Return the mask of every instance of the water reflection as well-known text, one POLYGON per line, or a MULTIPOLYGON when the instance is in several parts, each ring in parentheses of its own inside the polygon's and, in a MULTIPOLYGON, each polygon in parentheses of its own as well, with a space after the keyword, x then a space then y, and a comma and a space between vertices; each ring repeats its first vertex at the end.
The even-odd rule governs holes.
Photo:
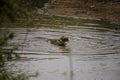
MULTIPOLYGON (((94 54, 105 53, 115 53, 115 54, 120 52, 120 32, 119 30, 115 30, 108 28, 98 27, 76 26, 68 26, 60 29, 52 28, 44 28, 46 27, 38 28, 30 28, 28 31, 28 35, 26 40, 24 44, 22 44, 23 40, 24 40, 25 36, 24 34, 21 34, 25 31, 23 27, 22 29, 16 28, 12 29, 12 31, 15 31, 16 35, 16 37, 10 42, 13 43, 15 45, 19 45, 24 46, 24 51, 42 52, 47 52, 45 53, 52 52, 58 52, 56 53, 63 51, 63 52, 66 51, 71 52, 69 53, 74 54, 74 52, 79 52, 79 54, 86 53, 84 54, 96 53, 94 54), (65 35, 69 37, 70 39, 70 40, 67 45, 69 46, 69 48, 65 47, 60 47, 54 46, 46 42, 48 41, 45 40, 54 38, 58 38, 62 35, 65 35)), ((18 49, 21 50, 21 48, 18 49)))
POLYGON ((20 56, 22 56, 21 60, 10 62, 8 62, 8 64, 15 63, 15 67, 12 68, 15 69, 21 69, 26 71, 27 72, 34 72, 38 71, 40 75, 35 78, 30 79, 33 80, 119 80, 120 67, 119 62, 120 64, 120 29, 112 28, 105 27, 100 24, 96 24, 92 23, 90 24, 86 23, 85 25, 81 26, 67 26, 57 29, 59 28, 50 28, 46 27, 34 28, 29 28, 28 32, 27 33, 27 37, 25 41, 24 40, 25 36, 26 32, 26 28, 14 28, 10 29, 10 30, 15 32, 16 34, 15 38, 9 42, 13 44, 13 46, 17 46, 20 45, 18 50, 16 52, 20 53, 24 53, 25 54, 20 56), (48 43, 47 40, 49 39, 58 38, 62 35, 65 35, 69 37, 69 41, 65 47, 57 46, 48 43), (24 45, 23 42, 23 40, 24 41, 24 45))
POLYGON ((59 46, 60 49, 64 52, 70 53, 69 52, 71 51, 69 47, 63 46, 59 46))

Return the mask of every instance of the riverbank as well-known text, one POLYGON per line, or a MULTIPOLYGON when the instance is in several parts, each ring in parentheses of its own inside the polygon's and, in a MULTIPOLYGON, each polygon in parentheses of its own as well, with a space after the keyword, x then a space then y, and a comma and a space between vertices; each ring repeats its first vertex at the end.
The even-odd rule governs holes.
POLYGON ((65 0, 66 1, 61 0, 60 2, 59 0, 51 4, 51 8, 48 9, 48 12, 49 14, 60 15, 75 16, 80 17, 95 18, 109 21, 114 22, 115 22, 119 23, 120 21, 120 2, 105 2, 107 3, 103 2, 97 2, 93 1, 93 2, 90 0, 87 2, 80 0, 71 1, 65 0), (89 2, 90 1, 92 2, 89 2))
POLYGON ((16 19, 12 22, 9 20, 5 18, 6 19, 1 18, 2 20, 1 24, 0 22, 1 27, 27 27, 25 26, 34 27, 48 26, 50 27, 71 25, 75 25, 80 26, 86 22, 93 22, 98 23, 102 21, 104 23, 116 24, 120 25, 120 2, 94 2, 96 1, 91 2, 91 0, 83 0, 85 1, 79 0, 57 0, 57 1, 50 4, 51 6, 48 8, 47 9, 45 13, 43 9, 41 14, 40 8, 37 12, 38 12, 37 14, 34 10, 33 13, 28 13, 31 15, 29 16, 20 17, 16 19), (84 2, 87 1, 89 2, 84 2))

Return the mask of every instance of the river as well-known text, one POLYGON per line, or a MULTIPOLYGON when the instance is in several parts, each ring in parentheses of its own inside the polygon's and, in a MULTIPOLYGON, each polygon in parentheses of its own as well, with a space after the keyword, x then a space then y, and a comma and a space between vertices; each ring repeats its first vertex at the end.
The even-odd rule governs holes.
MULTIPOLYGON (((20 60, 10 61, 6 62, 6 67, 7 67, 14 71, 21 70, 25 71, 24 72, 32 74, 33 73, 38 73, 38 76, 34 77, 31 77, 30 80, 120 80, 120 28, 117 28, 113 26, 113 28, 105 27, 103 25, 94 23, 85 23, 84 25, 80 26, 64 26, 60 28, 39 27, 25 29, 27 28, 8 28, 15 33, 15 37, 11 40, 9 41, 13 46, 17 46, 19 48, 14 52, 21 54, 21 58, 20 60), (49 39, 53 39, 58 38, 63 35, 69 37, 69 42, 68 42, 66 47, 61 47, 51 44, 46 41, 49 39), (12 63, 12 67, 10 66, 12 63)), ((6 28, 1 28, 4 29, 6 28)))

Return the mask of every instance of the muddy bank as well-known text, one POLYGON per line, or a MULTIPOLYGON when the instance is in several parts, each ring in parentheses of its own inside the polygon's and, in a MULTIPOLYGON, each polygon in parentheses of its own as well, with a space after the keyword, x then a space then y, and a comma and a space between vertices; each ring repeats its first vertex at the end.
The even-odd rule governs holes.
POLYGON ((48 9, 48 13, 50 14, 61 15, 76 16, 81 17, 96 18, 107 20, 118 22, 120 22, 120 2, 97 2, 89 0, 88 2, 84 2, 87 0, 83 1, 79 0, 72 1, 74 0, 64 0, 66 1, 61 0, 61 1, 59 0, 58 1, 51 3, 51 7, 48 9))

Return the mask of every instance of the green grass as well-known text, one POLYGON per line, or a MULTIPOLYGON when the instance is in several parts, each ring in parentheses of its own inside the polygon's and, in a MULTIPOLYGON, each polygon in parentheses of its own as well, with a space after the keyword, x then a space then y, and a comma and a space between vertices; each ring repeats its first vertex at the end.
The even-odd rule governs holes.
POLYGON ((24 72, 20 70, 21 71, 12 71, 3 69, 3 71, 1 71, 0 76, 0 80, 29 80, 30 78, 39 76, 39 73, 37 72, 34 73, 24 72))
POLYGON ((7 72, 9 71, 5 72, 7 71, 0 73, 0 80, 29 80, 29 76, 24 73, 22 73, 16 74, 12 72, 7 72))
POLYGON ((8 46, 12 45, 8 43, 8 40, 12 39, 14 37, 14 33, 9 31, 10 30, 0 30, 0 63, 2 63, 7 60, 11 60, 15 58, 17 59, 21 57, 16 53, 14 53, 15 46, 14 48, 3 48, 8 46))

